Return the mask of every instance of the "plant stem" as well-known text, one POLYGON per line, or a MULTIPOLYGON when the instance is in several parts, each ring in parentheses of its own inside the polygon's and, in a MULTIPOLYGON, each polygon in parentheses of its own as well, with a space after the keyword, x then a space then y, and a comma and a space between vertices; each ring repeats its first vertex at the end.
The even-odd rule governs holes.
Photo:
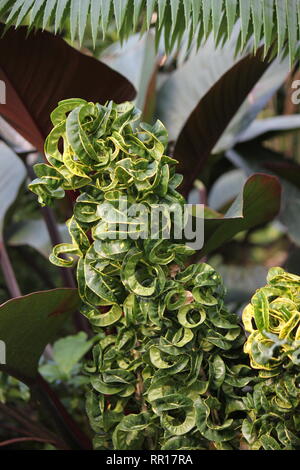
MULTIPOLYGON (((48 207, 42 207, 41 210, 42 215, 46 224, 50 239, 53 246, 60 244, 62 242, 60 234, 58 230, 56 221, 52 210, 48 207)), ((64 268, 60 268, 60 271, 64 287, 76 288, 76 284, 72 272, 68 269, 64 268)), ((32 180, 36 177, 30 163, 29 165, 26 159, 26 167, 29 178, 32 180)))
MULTIPOLYGON (((48 230, 52 245, 58 245, 62 242, 57 226, 55 218, 53 212, 50 208, 46 207, 42 207, 41 210, 44 219, 48 230)), ((63 280, 64 287, 76 288, 76 284, 74 278, 70 269, 64 268, 60 268, 60 272, 63 280)))
MULTIPOLYGON (((58 230, 56 220, 54 215, 53 210, 48 207, 42 207, 41 210, 42 215, 46 224, 50 239, 53 246, 60 244, 62 241, 60 234, 58 230)), ((76 288, 77 286, 71 269, 63 268, 59 268, 64 288, 65 287, 76 288)), ((90 336, 91 331, 88 324, 87 320, 77 311, 74 316, 74 321, 75 327, 77 331, 84 331, 90 336)), ((28 175, 31 180, 35 179, 35 175, 31 165, 28 162, 25 158, 25 163, 28 175)))
MULTIPOLYGON (((52 432, 34 423, 20 410, 14 410, 0 403, 0 411, 7 415, 21 424, 26 429, 30 432, 30 436, 37 435, 48 442, 55 442, 57 448, 66 450, 75 449, 82 449, 86 450, 92 448, 90 441, 80 429, 77 424, 69 414, 54 391, 44 379, 41 375, 38 375, 36 380, 33 384, 28 383, 31 389, 32 395, 36 400, 38 404, 42 406, 59 432, 59 437, 52 432)), ((25 435, 27 432, 22 431, 25 435)))
MULTIPOLYGON (((47 227, 51 241, 54 246, 62 243, 62 241, 59 233, 54 215, 52 210, 47 207, 42 207, 41 211, 47 227)), ((66 268, 59 268, 63 282, 64 287, 77 288, 74 278, 73 274, 71 270, 66 268)), ((90 330, 87 322, 85 318, 78 311, 74 315, 74 323, 77 331, 84 331, 90 335, 90 330)))
POLYGON ((42 438, 47 439, 54 440, 59 444, 60 448, 66 445, 62 441, 58 441, 57 436, 53 433, 41 425, 36 423, 32 421, 29 415, 23 412, 19 409, 14 410, 8 406, 0 403, 0 412, 20 424, 23 428, 19 430, 15 430, 25 435, 31 436, 33 435, 37 435, 42 438))
MULTIPOLYGON (((16 278, 15 273, 12 266, 7 252, 3 241, 0 241, 0 262, 4 276, 6 284, 12 298, 20 297, 22 294, 16 278)), ((52 350, 50 344, 46 348, 46 355, 51 358, 51 351, 52 350)))
POLYGON ((56 287, 51 278, 46 270, 46 269, 41 268, 32 256, 27 252, 26 248, 22 246, 17 246, 17 251, 26 263, 34 269, 41 280, 43 282, 46 289, 55 289, 55 286, 56 287))
MULTIPOLYGON (((144 388, 144 383, 142 375, 141 371, 137 372, 137 381, 136 385, 135 398, 140 407, 141 412, 148 412, 147 405, 143 396, 144 388)), ((148 445, 149 449, 147 450, 151 450, 155 449, 152 437, 146 431, 147 435, 146 434, 146 438, 148 445)), ((134 349, 133 352, 133 357, 137 359, 137 358, 141 357, 141 353, 136 349, 134 349)), ((140 345, 138 342, 136 346, 137 349, 140 345)))
MULTIPOLYGON (((52 245, 54 246, 62 243, 61 237, 57 227, 57 224, 52 210, 48 207, 43 207, 40 209, 46 225, 52 245)), ((68 269, 64 268, 60 268, 60 271, 64 287, 76 288, 76 286, 72 272, 68 269)), ((26 166, 28 175, 31 180, 35 179, 35 175, 31 166, 26 162, 26 166)))
MULTIPOLYGON (((37 397, 38 401, 40 401, 49 412, 51 417, 61 432, 61 434, 71 448, 80 449, 91 449, 92 447, 89 440, 80 429, 64 407, 55 393, 44 379, 39 374, 37 380, 32 387, 32 391, 37 397)), ((22 295, 16 279, 15 274, 4 245, 3 241, 0 241, 0 261, 6 282, 12 296, 13 297, 18 297, 22 295)))
POLYGON ((15 438, 0 442, 0 447, 3 447, 14 444, 19 443, 31 441, 51 444, 57 447, 57 443, 54 441, 37 437, 17 437, 19 438, 15 438))
POLYGON ((90 440, 82 431, 78 425, 67 411, 54 391, 39 373, 35 383, 31 388, 36 397, 37 401, 41 403, 48 412, 59 431, 62 437, 69 446, 73 449, 89 450, 93 448, 90 440))
POLYGON ((3 240, 0 240, 0 262, 3 274, 9 291, 12 297, 20 297, 21 293, 15 274, 12 266, 7 252, 3 240))

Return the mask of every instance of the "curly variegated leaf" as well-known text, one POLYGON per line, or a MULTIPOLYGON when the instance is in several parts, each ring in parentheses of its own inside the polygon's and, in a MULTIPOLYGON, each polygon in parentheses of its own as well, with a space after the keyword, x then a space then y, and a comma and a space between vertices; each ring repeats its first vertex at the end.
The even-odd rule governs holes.
POLYGON ((244 437, 252 449, 279 450, 300 450, 300 422, 299 418, 300 406, 300 391, 299 387, 300 379, 299 369, 297 370, 283 370, 280 376, 263 379, 254 387, 254 391, 246 396, 243 401, 248 411, 248 418, 243 421, 242 428, 242 432, 244 437))
POLYGON ((267 285, 256 292, 252 299, 250 304, 246 307, 243 313, 243 319, 246 330, 251 333, 245 345, 245 352, 250 355, 251 363, 253 368, 261 370, 261 376, 274 376, 280 373, 283 366, 300 365, 300 309, 299 305, 300 295, 300 277, 287 273, 281 268, 272 268, 269 272, 267 285))
POLYGON ((100 105, 74 99, 61 102, 51 116, 53 128, 46 141, 45 152, 50 165, 40 165, 36 168, 38 178, 29 185, 44 205, 50 203, 70 189, 78 191, 73 215, 67 223, 72 243, 55 246, 50 258, 55 265, 68 267, 76 264, 79 293, 82 300, 81 312, 88 318, 95 331, 104 331, 105 335, 94 348, 93 359, 86 368, 91 377, 92 390, 87 400, 87 411, 93 428, 96 433, 95 448, 135 449, 156 448, 209 448, 211 441, 216 448, 239 446, 234 439, 242 419, 231 416, 237 411, 244 413, 245 407, 240 399, 241 389, 252 381, 250 368, 239 363, 244 339, 237 316, 228 312, 224 304, 225 291, 220 276, 207 264, 186 266, 188 258, 195 252, 172 236, 178 219, 178 212, 185 202, 176 189, 182 180, 175 172, 175 161, 164 153, 167 142, 167 131, 159 121, 152 126, 138 122, 139 112, 129 103, 100 105), (151 219, 153 209, 161 208, 161 226, 151 219))
POLYGON ((300 373, 299 369, 300 341, 300 313, 299 309, 300 291, 300 277, 286 272, 281 268, 272 268, 268 275, 268 284, 256 292, 251 302, 244 310, 243 317, 245 328, 250 334, 244 348, 246 352, 250 357, 252 367, 259 370, 260 379, 254 390, 245 397, 243 401, 248 411, 248 418, 243 422, 242 429, 243 434, 252 449, 279 450, 300 449, 300 422, 298 417, 300 410, 300 373))

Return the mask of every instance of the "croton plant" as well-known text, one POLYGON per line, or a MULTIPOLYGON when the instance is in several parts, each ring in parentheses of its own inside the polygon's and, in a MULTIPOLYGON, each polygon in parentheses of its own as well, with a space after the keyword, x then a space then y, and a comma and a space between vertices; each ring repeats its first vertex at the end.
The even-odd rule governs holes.
MULTIPOLYGON (((183 179, 176 172, 176 161, 166 155, 167 131, 159 120, 153 126, 139 122, 139 112, 131 103, 98 105, 79 99, 61 101, 51 116, 53 128, 46 141, 45 153, 49 163, 35 165, 36 178, 30 186, 42 205, 50 205, 55 199, 65 197, 65 191, 75 191, 76 197, 73 214, 67 224, 72 241, 54 247, 50 260, 60 267, 77 267, 78 288, 81 299, 81 313, 87 317, 99 339, 93 350, 93 359, 85 363, 85 371, 90 377, 90 391, 87 397, 87 411, 94 434, 94 449, 300 449, 300 375, 299 371, 300 337, 300 278, 277 268, 270 271, 267 286, 257 291, 243 315, 244 329, 238 315, 231 313, 225 305, 222 279, 214 269, 205 263, 191 264, 192 251, 182 240, 166 239, 159 230, 154 238, 141 237, 141 228, 121 205, 141 205, 146 215, 154 204, 170 208, 175 204, 184 205, 185 200, 176 189, 183 179)), ((172 233, 175 217, 168 217, 167 222, 172 233)))

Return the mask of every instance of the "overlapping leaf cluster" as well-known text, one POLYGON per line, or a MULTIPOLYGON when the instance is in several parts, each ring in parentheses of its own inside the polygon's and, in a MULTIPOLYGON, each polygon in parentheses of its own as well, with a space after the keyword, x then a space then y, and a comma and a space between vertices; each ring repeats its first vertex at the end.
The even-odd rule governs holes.
POLYGON ((249 418, 243 422, 243 434, 253 448, 263 448, 268 450, 289 449, 300 449, 300 422, 299 418, 300 404, 300 277, 287 273, 281 268, 272 268, 268 274, 268 285, 258 290, 244 311, 243 318, 245 326, 250 335, 245 345, 245 352, 249 354, 252 367, 259 370, 260 379, 253 392, 246 397, 244 401, 245 405, 249 411, 249 418))
MULTIPOLYGON (((91 375, 92 390, 89 396, 87 409, 93 428, 97 434, 95 441, 96 448, 113 447, 117 449, 162 448, 168 449, 236 446, 236 432, 242 421, 233 417, 245 411, 241 391, 251 380, 250 368, 241 363, 241 349, 244 339, 237 317, 226 310, 224 303, 224 291, 221 278, 210 266, 203 264, 186 266, 187 258, 194 252, 186 245, 164 238, 159 228, 154 238, 139 237, 144 227, 129 215, 124 204, 143 204, 142 212, 148 213, 152 207, 163 204, 167 211, 175 204, 184 205, 184 199, 175 191, 182 178, 174 172, 175 161, 164 154, 167 138, 166 130, 159 121, 153 126, 137 122, 138 112, 131 104, 99 106, 79 99, 61 102, 51 117, 54 127, 46 141, 45 150, 50 165, 40 164, 35 167, 38 178, 30 185, 42 204, 50 204, 54 199, 63 197, 65 190, 77 190, 79 194, 74 209, 74 215, 68 222, 72 243, 55 246, 50 261, 60 266, 71 266, 78 261, 77 267, 79 291, 82 299, 82 313, 87 316, 96 331, 106 333, 94 349, 94 360, 86 367, 91 375)), ((174 227, 174 217, 168 215, 165 220, 168 226, 174 227)))
POLYGON ((174 278, 168 280, 159 296, 154 298, 137 295, 131 292, 123 304, 124 316, 115 326, 114 330, 100 342, 94 353, 94 361, 90 369, 94 391, 90 394, 89 409, 92 424, 98 435, 96 442, 99 449, 109 445, 108 432, 113 430, 113 446, 118 449, 139 448, 187 449, 207 448, 210 442, 219 447, 228 442, 228 446, 239 445, 234 442, 240 421, 232 418, 232 414, 245 409, 241 397, 241 389, 251 381, 250 367, 239 364, 243 339, 236 315, 228 314, 223 303, 222 281, 212 268, 205 264, 192 265, 178 273, 174 278), (124 412, 129 414, 123 418, 124 412))

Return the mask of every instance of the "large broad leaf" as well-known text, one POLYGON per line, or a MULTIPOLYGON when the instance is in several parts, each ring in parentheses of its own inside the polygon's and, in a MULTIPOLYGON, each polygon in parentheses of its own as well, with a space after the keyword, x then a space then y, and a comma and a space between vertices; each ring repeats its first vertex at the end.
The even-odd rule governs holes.
MULTIPOLYGON (((48 258, 51 252, 53 247, 46 224, 41 218, 37 220, 28 220, 24 222, 17 226, 11 235, 7 242, 9 246, 17 246, 28 245, 32 247, 38 251, 44 256, 48 258)), ((67 226, 64 224, 59 224, 57 228, 59 232, 61 239, 63 243, 69 243, 71 241, 67 226)))
POLYGON ((237 137, 233 145, 240 143, 246 142, 252 140, 256 140, 263 141, 268 139, 285 133, 289 133, 300 129, 300 115, 298 114, 296 115, 291 115, 277 116, 269 118, 262 119, 258 119, 254 121, 241 133, 237 137))
POLYGON ((0 138, 12 149, 17 153, 25 152, 28 153, 35 150, 33 146, 20 135, 11 125, 0 116, 0 138))
MULTIPOLYGON (((168 128, 170 140, 175 141, 194 108, 219 79, 237 63, 243 57, 235 54, 235 47, 236 37, 222 47, 215 47, 212 36, 196 53, 194 49, 188 60, 183 61, 180 55, 177 61, 177 68, 163 84, 158 93, 157 112, 159 117, 168 128)), ((218 153, 232 147, 239 135, 247 129, 255 117, 265 106, 276 91, 282 84, 289 72, 289 66, 287 60, 274 60, 261 79, 256 83, 249 96, 245 98, 244 102, 227 127, 225 132, 221 135, 213 152, 218 153)), ((244 57, 248 54, 244 53, 244 57)))
POLYGON ((240 169, 235 169, 222 174, 212 186, 208 196, 208 203, 209 207, 213 209, 218 211, 222 210, 225 206, 228 207, 228 203, 232 202, 240 192, 243 187, 245 182, 247 178, 244 171, 240 169))
POLYGON ((300 189, 300 165, 296 162, 287 158, 282 154, 264 146, 257 140, 249 141, 238 145, 226 153, 227 158, 236 166, 243 169, 248 175, 254 172, 269 172, 274 174, 293 184, 300 189))
POLYGON ((289 161, 280 154, 264 147, 258 143, 253 142, 239 145, 233 150, 228 151, 226 154, 230 161, 237 167, 241 168, 249 175, 254 172, 263 172, 280 177, 282 189, 282 202, 279 220, 287 227, 289 237, 298 245, 300 245, 300 166, 294 162, 289 161))
MULTIPOLYGON (((65 41, 47 32, 28 33, 27 28, 21 28, 17 30, 10 29, 0 40, 0 80, 3 80, 6 86, 6 104, 0 104, 0 113, 24 138, 35 146, 38 150, 43 151, 44 140, 51 129, 50 114, 60 100, 77 97, 90 101, 104 103, 108 100, 121 102, 133 99, 135 95, 135 91, 132 85, 121 75, 104 64, 91 57, 84 55, 68 45, 65 41)), ((0 29, 0 37, 3 32, 3 24, 0 29)))
POLYGON ((4 219, 7 211, 14 201, 18 193, 21 184, 24 180, 26 175, 26 170, 24 165, 12 150, 2 142, 0 142, 0 242, 2 238, 4 219))
POLYGON ((1 0, 0 5, 0 13, 4 14, 7 23, 21 24, 25 17, 31 26, 46 28, 49 24, 56 31, 70 25, 72 39, 78 38, 82 42, 86 30, 91 30, 94 44, 100 31, 105 34, 110 31, 111 22, 115 24, 120 37, 123 39, 128 37, 130 33, 139 30, 142 23, 145 30, 150 28, 155 17, 158 25, 157 32, 159 38, 163 28, 166 50, 170 49, 174 43, 181 40, 184 32, 188 31, 190 36, 204 40, 212 30, 216 42, 223 36, 225 40, 231 36, 234 23, 238 20, 241 35, 238 47, 242 50, 249 34, 255 34, 254 48, 258 49, 262 40, 267 52, 273 45, 280 55, 283 50, 287 50, 292 62, 298 51, 298 43, 300 31, 298 18, 300 14, 299 2, 295 0, 182 0, 172 0, 168 2, 164 0, 81 0, 1 0))
POLYGON ((231 206, 225 215, 220 214, 210 209, 206 209, 204 229, 204 247, 200 254, 204 255, 213 251, 231 239, 235 235, 240 232, 270 221, 277 215, 280 209, 281 193, 281 187, 278 178, 264 174, 255 174, 248 179, 242 191, 231 206))
POLYGON ((0 370, 3 370, 30 385, 36 378, 38 371, 38 362, 47 344, 53 342, 66 319, 76 311, 79 306, 80 302, 77 290, 73 289, 56 289, 52 290, 34 293, 21 297, 13 299, 0 306, 0 339, 4 342, 6 349, 6 364, 0 366, 0 370))
MULTIPOLYGON (((235 145, 253 125, 253 133, 255 127, 258 134, 260 126, 261 135, 264 131, 263 127, 268 124, 262 124, 264 120, 253 121, 257 116, 265 107, 275 93, 283 84, 288 75, 289 69, 287 60, 278 60, 273 61, 261 78, 256 84, 221 136, 213 150, 213 154, 224 152, 235 145)), ((289 124, 285 121, 281 121, 282 127, 287 126, 294 127, 297 125, 295 121, 291 119, 289 124)), ((268 123, 275 128, 281 124, 277 121, 273 121, 268 123)))
POLYGON ((133 35, 125 43, 121 44, 118 42, 113 44, 103 51, 100 57, 100 60, 123 75, 133 84, 137 91, 137 95, 135 101, 136 106, 143 111, 147 102, 147 96, 151 82, 157 66, 157 59, 155 49, 154 35, 151 33, 141 38, 139 34, 133 35))
POLYGON ((180 171, 185 177, 183 189, 184 194, 188 194, 193 184, 195 178, 199 175, 211 153, 225 130, 255 85, 265 72, 270 65, 267 60, 262 60, 257 56, 248 56, 237 63, 218 80, 200 101, 191 114, 177 140, 174 153, 174 157, 180 162, 180 171))
POLYGON ((180 55, 176 62, 177 66, 176 70, 171 72, 158 91, 157 98, 157 107, 156 112, 158 116, 167 127, 170 141, 176 141, 187 120, 197 104, 202 99, 215 83, 241 59, 241 55, 236 56, 234 52, 235 46, 233 40, 222 47, 215 47, 212 36, 198 51, 194 48, 186 61, 180 55))

